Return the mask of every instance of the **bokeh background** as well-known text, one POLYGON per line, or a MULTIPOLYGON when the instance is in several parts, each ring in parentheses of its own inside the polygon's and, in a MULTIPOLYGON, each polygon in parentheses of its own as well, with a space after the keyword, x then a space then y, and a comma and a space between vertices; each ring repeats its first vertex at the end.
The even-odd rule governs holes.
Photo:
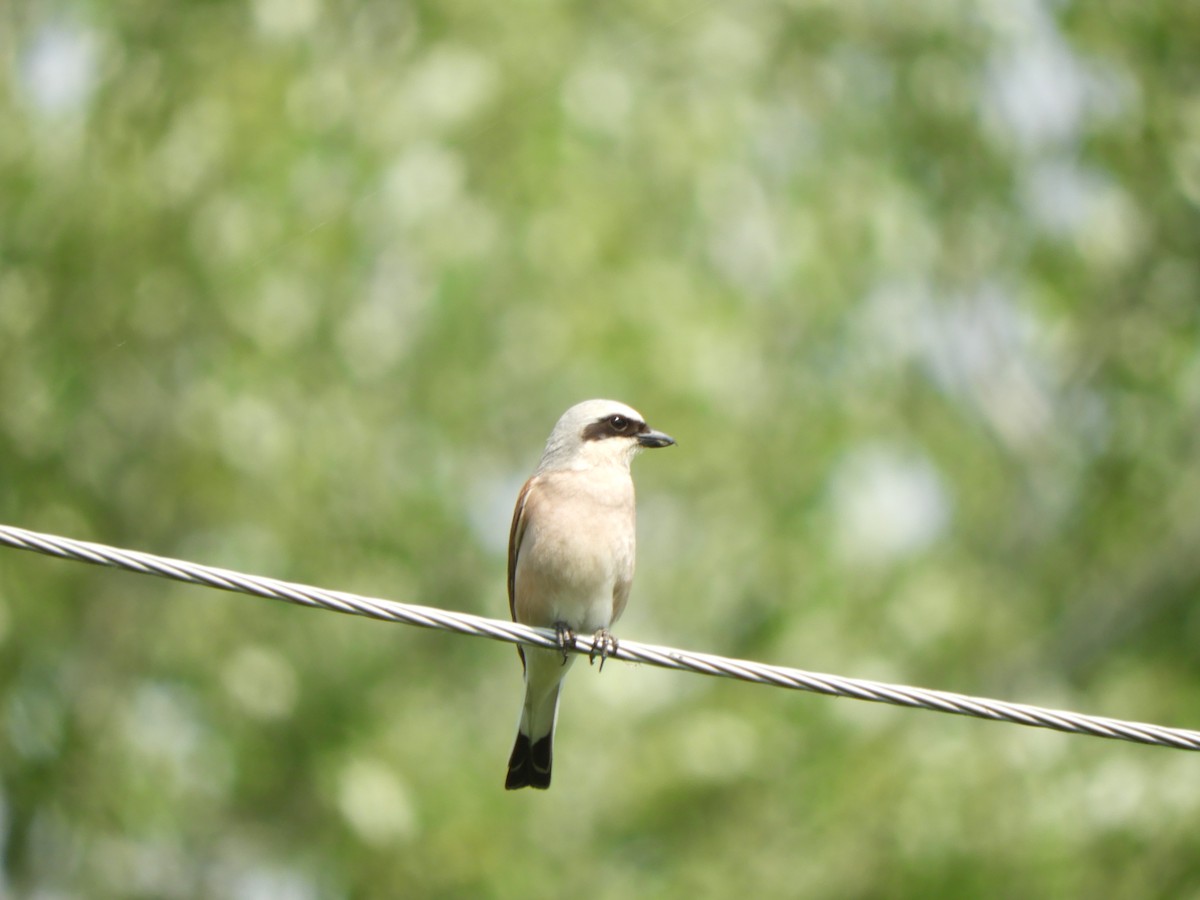
MULTIPOLYGON (((700 650, 1180 726, 1200 726, 1200 4, 1064 0, 514 3, 252 0, 176 3, 15 0, 0 8, 0 522, 405 601, 505 617, 504 555, 511 504, 560 411, 592 395, 626 400, 680 445, 639 459, 640 570, 620 636, 700 650)), ((1200 757, 629 667, 575 668, 564 696, 554 786, 547 795, 501 790, 522 688, 512 647, 398 627, 0 550, 0 895, 29 898, 673 897, 1200 896, 1200 757)))

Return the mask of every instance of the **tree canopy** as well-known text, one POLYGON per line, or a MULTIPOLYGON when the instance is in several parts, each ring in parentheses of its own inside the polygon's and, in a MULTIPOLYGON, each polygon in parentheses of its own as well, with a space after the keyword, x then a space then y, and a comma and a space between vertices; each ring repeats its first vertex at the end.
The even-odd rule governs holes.
MULTIPOLYGON (((105 3, 9 4, 0 42, 0 522, 341 589, 498 617, 505 616, 505 547, 512 504, 559 412, 584 397, 610 396, 633 405, 680 446, 638 460, 640 567, 618 637, 1178 726, 1200 727, 1200 5, 1150 2, 920 2, 364 3, 327 0, 105 3)), ((1200 761, 1193 755, 613 665, 571 673, 561 711, 554 787, 545 795, 501 789, 521 695, 520 668, 512 649, 0 550, 0 893, 21 897, 552 897, 1187 896, 1200 890, 1200 761)))

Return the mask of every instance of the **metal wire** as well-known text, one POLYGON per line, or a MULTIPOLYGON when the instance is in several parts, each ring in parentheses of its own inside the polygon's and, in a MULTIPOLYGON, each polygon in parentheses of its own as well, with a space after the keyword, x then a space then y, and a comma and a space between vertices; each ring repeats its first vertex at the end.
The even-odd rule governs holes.
MULTIPOLYGON (((947 692, 812 672, 622 640, 609 658, 667 668, 810 692, 993 720, 1065 732, 1200 752, 1200 732, 1082 714, 947 692)), ((184 582, 382 620, 555 650, 558 646, 555 632, 473 615, 318 588, 139 552, 0 525, 0 545, 184 582)), ((592 654, 592 636, 577 635, 574 653, 592 654)))

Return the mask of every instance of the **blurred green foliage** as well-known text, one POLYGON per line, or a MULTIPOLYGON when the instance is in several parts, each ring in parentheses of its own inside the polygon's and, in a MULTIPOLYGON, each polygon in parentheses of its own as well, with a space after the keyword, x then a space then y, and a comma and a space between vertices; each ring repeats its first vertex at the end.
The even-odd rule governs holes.
MULTIPOLYGON (((0 9, 0 521, 405 601, 504 616, 504 547, 512 501, 560 410, 590 395, 622 398, 680 440, 678 449, 639 461, 641 568, 619 635, 684 647, 1176 725, 1200 724, 1200 428, 1200 5, 1151 2, 921 2, 379 3, 297 0, 168 4, 18 1, 0 9)), ((17 897, 162 898, 903 896, 1191 896, 1200 891, 1200 762, 1194 756, 617 666, 573 673, 562 709, 555 784, 547 796, 501 790, 521 687, 512 649, 0 551, 0 894, 17 897)))

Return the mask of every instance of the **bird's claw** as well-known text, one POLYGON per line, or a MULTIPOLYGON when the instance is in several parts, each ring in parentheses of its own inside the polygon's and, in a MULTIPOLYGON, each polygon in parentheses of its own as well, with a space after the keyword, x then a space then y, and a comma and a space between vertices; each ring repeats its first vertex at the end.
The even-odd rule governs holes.
POLYGON ((558 646, 562 654, 562 663, 565 667, 569 659, 569 651, 575 647, 576 640, 574 632, 571 629, 565 622, 556 622, 555 627, 556 637, 558 646))
POLYGON ((594 664, 596 657, 600 657, 600 665, 598 670, 602 672, 604 663, 609 656, 616 653, 618 649, 618 640, 606 629, 600 629, 594 634, 592 649, 589 655, 589 663, 594 664))

